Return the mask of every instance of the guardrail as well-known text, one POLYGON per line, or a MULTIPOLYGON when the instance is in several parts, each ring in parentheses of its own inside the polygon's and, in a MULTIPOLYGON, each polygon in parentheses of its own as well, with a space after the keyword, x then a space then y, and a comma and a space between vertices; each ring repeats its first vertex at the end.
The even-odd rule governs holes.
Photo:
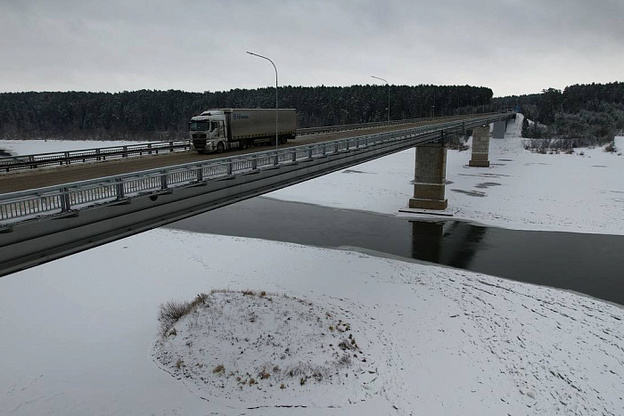
MULTIPOLYGON (((0 171, 5 171, 33 169, 40 167, 59 165, 69 165, 73 163, 82 163, 147 155, 157 155, 162 153, 189 150, 191 145, 189 140, 180 140, 176 141, 138 143, 129 145, 51 152, 35 154, 11 156, 0 156, 0 171)), ((374 122, 370 123, 304 128, 296 129, 296 135, 304 135, 344 131, 386 126, 389 122, 374 122)), ((399 125, 427 121, 431 118, 412 118, 414 119, 395 120, 390 122, 391 125, 399 125)))
POLYGON ((8 229, 14 223, 38 218, 73 215, 78 211, 87 207, 128 202, 131 198, 139 196, 151 196, 156 197, 160 194, 173 192, 175 188, 205 184, 210 181, 228 178, 264 169, 269 169, 330 156, 336 154, 407 139, 412 139, 421 135, 429 135, 426 141, 432 141, 430 133, 437 132, 461 131, 477 126, 508 118, 509 114, 493 116, 424 126, 408 129, 367 135, 309 145, 293 147, 274 151, 266 151, 193 163, 114 176, 43 188, 0 195, 0 229, 8 229))
POLYGON ((431 118, 411 118, 413 119, 391 120, 389 124, 387 121, 383 122, 371 122, 367 123, 351 124, 328 126, 318 127, 300 128, 296 130, 296 135, 302 135, 324 133, 343 131, 363 129, 368 128, 381 127, 389 125, 394 125, 409 124, 431 120, 431 118))
POLYGON ((54 152, 17 156, 8 156, 0 157, 0 170, 8 171, 13 170, 34 168, 53 165, 68 165, 72 163, 85 163, 88 161, 97 161, 111 159, 124 158, 134 156, 140 156, 146 154, 155 154, 178 151, 182 151, 190 149, 190 143, 187 139, 183 141, 176 141, 145 143, 78 150, 54 152))

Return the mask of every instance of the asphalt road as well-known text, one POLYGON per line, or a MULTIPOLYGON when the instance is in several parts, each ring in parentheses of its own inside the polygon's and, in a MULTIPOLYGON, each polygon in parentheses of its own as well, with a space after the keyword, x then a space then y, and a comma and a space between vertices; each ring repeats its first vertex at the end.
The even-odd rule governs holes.
MULTIPOLYGON (((40 188, 128 173, 208 160, 217 158, 270 150, 270 146, 256 146, 246 150, 232 151, 222 154, 211 154, 205 155, 192 151, 178 152, 156 155, 148 155, 119 159, 53 167, 44 167, 28 171, 11 172, 0 174, 0 194, 40 188)), ((304 145, 381 132, 405 129, 424 124, 418 123, 353 130, 341 132, 306 135, 299 137, 285 145, 280 145, 280 148, 285 148, 304 145)))

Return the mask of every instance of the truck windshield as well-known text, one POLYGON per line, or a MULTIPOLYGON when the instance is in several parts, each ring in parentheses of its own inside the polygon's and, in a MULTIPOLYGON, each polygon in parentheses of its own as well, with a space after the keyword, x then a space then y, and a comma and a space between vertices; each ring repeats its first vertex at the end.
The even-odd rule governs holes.
POLYGON ((205 120, 207 121, 191 121, 190 124, 190 130, 193 131, 211 131, 210 122, 210 121, 205 120))

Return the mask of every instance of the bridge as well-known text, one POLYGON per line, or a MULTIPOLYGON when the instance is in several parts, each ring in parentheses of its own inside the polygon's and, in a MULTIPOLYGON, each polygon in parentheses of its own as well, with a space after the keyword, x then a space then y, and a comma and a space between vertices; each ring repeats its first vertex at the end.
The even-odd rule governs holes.
POLYGON ((505 125, 513 113, 480 116, 408 127, 404 125, 388 126, 377 132, 340 138, 331 137, 324 141, 285 146, 278 150, 255 152, 234 152, 224 157, 220 155, 200 158, 180 165, 178 157, 160 157, 138 158, 136 163, 86 164, 75 170, 50 168, 15 176, 8 174, 0 177, 0 247, 0 276, 4 275, 170 223, 178 220, 263 194, 384 156, 416 146, 416 167, 414 196, 409 202, 410 208, 427 209, 445 209, 447 202, 444 196, 446 160, 445 140, 451 135, 462 135, 473 129, 473 153, 470 166, 488 166, 487 151, 489 140, 489 124, 505 125), (119 167, 120 173, 101 175, 96 166, 119 167), (15 184, 22 184, 22 189, 7 191, 15 184), (50 177, 59 182, 42 186, 50 177), (145 168, 154 162, 158 167, 145 168))

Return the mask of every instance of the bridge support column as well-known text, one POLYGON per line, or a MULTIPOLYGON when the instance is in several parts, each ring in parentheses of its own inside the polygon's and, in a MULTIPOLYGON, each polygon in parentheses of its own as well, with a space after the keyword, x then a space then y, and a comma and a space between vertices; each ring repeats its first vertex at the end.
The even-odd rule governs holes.
POLYGON ((414 197, 409 199, 409 207, 414 208, 438 210, 443 210, 447 208, 448 201, 445 197, 446 169, 447 150, 444 145, 443 140, 438 143, 429 143, 416 146, 414 194, 414 197))
POLYGON ((502 139, 504 138, 508 123, 508 119, 504 119, 506 120, 495 121, 493 127, 492 137, 498 139, 502 139))
POLYGON ((490 167, 489 156, 489 125, 476 127, 473 130, 472 153, 471 159, 469 162, 469 166, 474 167, 490 167))

